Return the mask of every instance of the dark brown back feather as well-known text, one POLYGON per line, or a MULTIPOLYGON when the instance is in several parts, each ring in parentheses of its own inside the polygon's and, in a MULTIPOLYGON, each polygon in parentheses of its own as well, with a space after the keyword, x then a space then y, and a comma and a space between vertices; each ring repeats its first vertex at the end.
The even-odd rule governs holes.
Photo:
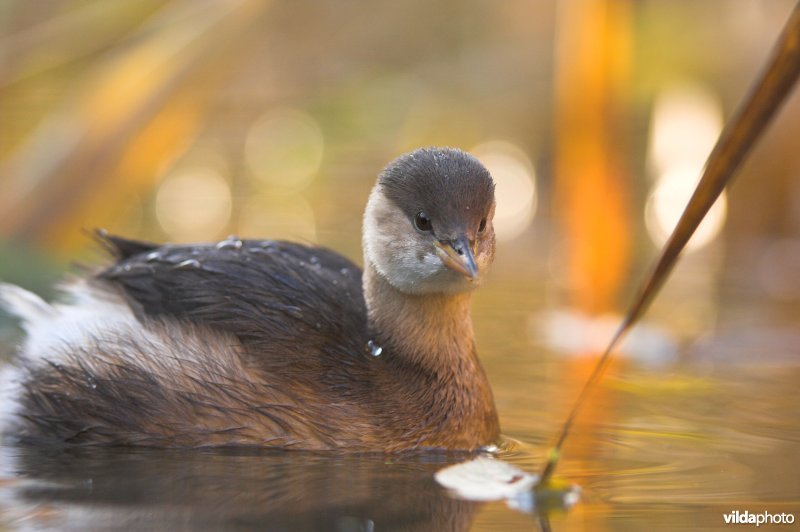
POLYGON ((118 261, 97 276, 99 282, 110 283, 122 290, 134 311, 140 318, 174 318, 235 335, 247 349, 268 366, 284 367, 303 362, 302 355, 314 353, 340 355, 330 364, 340 364, 363 356, 363 347, 367 340, 366 309, 362 292, 360 267, 330 250, 286 242, 250 240, 228 240, 219 244, 151 246, 143 243, 106 235, 104 239, 117 250, 118 261))

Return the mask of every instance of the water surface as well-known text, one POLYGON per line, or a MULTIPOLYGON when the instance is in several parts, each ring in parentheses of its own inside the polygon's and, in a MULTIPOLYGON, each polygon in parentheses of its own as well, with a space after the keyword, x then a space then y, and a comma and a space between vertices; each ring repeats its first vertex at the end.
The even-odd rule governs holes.
MULTIPOLYGON (((502 502, 478 503, 455 500, 436 484, 432 475, 437 469, 465 458, 459 454, 396 456, 236 450, 67 449, 7 447, 0 449, 0 523, 8 529, 172 529, 267 528, 273 530, 536 530, 544 516, 554 530, 723 528, 723 514, 735 510, 800 513, 800 369, 796 354, 800 333, 785 327, 764 328, 754 327, 721 329, 679 347, 675 359, 655 364, 620 358, 592 397, 565 448, 557 476, 582 487, 582 501, 569 511, 545 505, 529 515, 512 509, 502 502)), ((591 365, 591 357, 563 357, 530 339, 531 312, 525 309, 503 310, 492 304, 490 294, 475 306, 475 323, 506 434, 520 442, 499 454, 525 470, 537 471, 568 408, 591 365), (506 334, 505 329, 517 329, 525 334, 506 334)))

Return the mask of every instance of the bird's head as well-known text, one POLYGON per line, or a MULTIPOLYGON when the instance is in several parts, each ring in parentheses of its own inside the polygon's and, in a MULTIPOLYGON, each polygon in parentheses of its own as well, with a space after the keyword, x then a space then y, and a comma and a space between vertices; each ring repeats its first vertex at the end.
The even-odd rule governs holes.
POLYGON ((468 291, 478 286, 490 267, 495 252, 495 236, 492 221, 495 209, 494 183, 489 173, 477 159, 461 150, 449 148, 422 148, 398 157, 383 170, 370 196, 365 213, 363 230, 365 258, 395 289, 408 294, 453 293, 468 291))

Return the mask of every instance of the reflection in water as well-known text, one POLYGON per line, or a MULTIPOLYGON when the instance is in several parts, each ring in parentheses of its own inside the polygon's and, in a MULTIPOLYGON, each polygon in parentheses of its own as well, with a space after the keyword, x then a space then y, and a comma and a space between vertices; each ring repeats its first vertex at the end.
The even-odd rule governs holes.
POLYGON ((262 527, 278 530, 467 530, 479 505, 450 498, 432 481, 432 472, 454 457, 435 455, 401 458, 256 451, 167 451, 162 450, 2 448, 3 478, 18 477, 26 479, 3 484, 0 511, 5 525, 26 527, 51 526, 80 529, 147 528, 176 529, 262 527))

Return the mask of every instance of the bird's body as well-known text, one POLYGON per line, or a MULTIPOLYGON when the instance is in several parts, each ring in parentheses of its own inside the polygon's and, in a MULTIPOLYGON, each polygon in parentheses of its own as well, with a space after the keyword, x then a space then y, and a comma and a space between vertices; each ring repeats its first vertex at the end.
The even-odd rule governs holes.
MULTIPOLYGON (((55 441, 73 444, 145 445, 163 447, 248 445, 318 450, 329 449, 390 452, 421 448, 474 449, 493 442, 500 432, 490 387, 476 355, 468 307, 473 278, 488 267, 494 247, 493 233, 479 248, 479 235, 491 221, 494 196, 480 189, 481 201, 466 206, 479 210, 470 239, 458 239, 469 230, 458 227, 459 238, 432 239, 415 210, 408 219, 400 200, 390 200, 393 175, 389 166, 374 190, 365 217, 365 270, 330 250, 285 242, 229 239, 214 244, 158 246, 101 234, 100 239, 116 256, 116 263, 99 273, 66 286, 71 301, 52 305, 21 289, 6 284, 0 295, 22 320, 28 336, 20 357, 2 376, 3 432, 26 441, 55 441), (392 238, 393 217, 404 218, 399 235, 411 234, 412 239, 392 238), (463 255, 462 240, 483 253, 463 255), (398 251, 405 254, 397 260, 389 255, 398 251), (426 253, 428 239, 435 243, 426 253)), ((456 150, 423 150, 404 157, 445 158, 443 173, 482 171, 477 161, 456 150)), ((453 191, 464 195, 467 188, 457 174, 450 184, 453 191)), ((475 182, 485 188, 491 179, 481 174, 475 182)), ((413 208, 437 210, 430 203, 413 208)))

